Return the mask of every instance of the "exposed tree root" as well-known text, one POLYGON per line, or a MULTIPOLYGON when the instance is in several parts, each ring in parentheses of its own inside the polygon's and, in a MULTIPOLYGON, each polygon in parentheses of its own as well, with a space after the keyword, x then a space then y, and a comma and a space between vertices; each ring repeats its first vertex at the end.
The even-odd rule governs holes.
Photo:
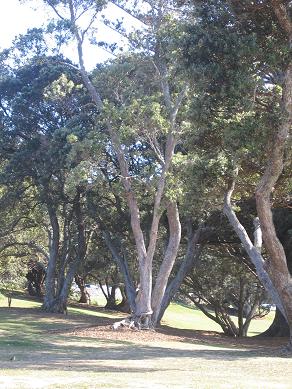
POLYGON ((151 314, 147 314, 136 315, 132 315, 129 317, 120 321, 114 323, 111 327, 114 330, 118 330, 124 327, 134 330, 138 331, 141 330, 152 330, 154 329, 153 324, 151 320, 151 314))

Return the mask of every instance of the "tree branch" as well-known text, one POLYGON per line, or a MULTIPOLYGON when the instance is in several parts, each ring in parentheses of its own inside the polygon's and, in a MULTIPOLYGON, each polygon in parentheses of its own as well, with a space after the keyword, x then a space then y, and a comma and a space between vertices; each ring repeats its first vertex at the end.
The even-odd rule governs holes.
MULTIPOLYGON (((227 217, 234 230, 240 239, 249 257, 254 265, 256 269, 257 275, 260 280, 265 288, 272 298, 274 302, 278 307, 286 319, 286 313, 281 300, 277 291, 269 275, 265 269, 265 262, 263 258, 256 248, 252 243, 245 229, 238 219, 235 213, 232 208, 231 199, 235 186, 235 178, 230 183, 227 191, 225 195, 224 205, 223 212, 227 217)), ((238 170, 236 170, 237 175, 238 170)))

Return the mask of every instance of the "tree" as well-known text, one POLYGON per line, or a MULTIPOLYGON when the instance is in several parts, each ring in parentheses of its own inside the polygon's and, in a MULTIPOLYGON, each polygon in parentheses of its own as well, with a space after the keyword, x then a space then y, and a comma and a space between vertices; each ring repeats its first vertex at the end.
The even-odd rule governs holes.
MULTIPOLYGON (((156 160, 156 173, 151 228, 146 241, 142 230, 141 223, 140 210, 133 183, 133 179, 128 163, 127 146, 121 139, 116 127, 117 123, 113 122, 114 115, 106 106, 102 99, 101 93, 93 84, 84 67, 83 52, 84 37, 93 23, 93 18, 85 29, 79 28, 78 23, 79 16, 86 11, 91 11, 94 17, 101 7, 97 2, 90 3, 70 0, 66 3, 62 1, 52 2, 48 1, 44 2, 53 8, 60 19, 68 22, 77 44, 79 60, 79 68, 84 84, 88 90, 97 109, 103 114, 105 127, 118 161, 121 174, 121 179, 131 218, 131 225, 136 247, 139 265, 140 283, 139 291, 136 299, 133 320, 138 326, 150 327, 156 323, 167 281, 177 254, 181 232, 177 205, 175 199, 162 202, 165 192, 167 175, 170 171, 178 134, 180 130, 180 120, 178 120, 178 113, 187 91, 187 83, 181 81, 177 75, 175 79, 173 74, 177 73, 173 53, 167 53, 163 41, 166 36, 166 31, 170 26, 175 14, 167 12, 167 2, 153 3, 143 16, 132 10, 130 11, 143 22, 149 35, 139 35, 140 50, 145 50, 148 46, 149 63, 152 67, 151 74, 160 90, 160 97, 158 102, 159 114, 163 127, 159 126, 158 131, 161 140, 158 143, 158 136, 152 132, 152 146, 156 160), (156 246, 161 215, 163 208, 167 210, 170 234, 169 240, 155 285, 152 292, 152 267, 156 246), (69 11, 69 17, 63 12, 69 11)), ((118 6, 123 6, 122 1, 118 6)), ((124 124, 122 120, 120 127, 124 124)))
MULTIPOLYGON (((230 185, 225 204, 225 211, 254 262, 261 278, 273 296, 288 322, 291 330, 291 275, 288 270, 284 251, 276 235, 271 210, 271 195, 283 170, 284 151, 291 124, 291 22, 290 18, 291 4, 285 1, 277 1, 265 2, 212 1, 204 3, 198 1, 195 5, 197 14, 201 16, 199 27, 193 27, 193 53, 196 52, 195 64, 190 65, 195 70, 205 68, 203 83, 206 99, 202 106, 210 105, 203 111, 210 120, 210 112, 223 134, 224 147, 231 156, 230 161, 233 166, 240 166, 246 176, 256 173, 253 177, 254 186, 265 165, 265 171, 255 190, 258 216, 268 257, 265 262, 256 248, 252 243, 243 227, 232 212, 230 200, 233 190, 230 185), (270 158, 267 163, 263 157, 267 148, 269 152, 270 158), (248 155, 249 163, 243 161, 248 155), (233 44, 236 38, 238 42, 236 46, 233 44), (238 135, 237 141, 233 135, 238 135)), ((188 52, 186 57, 190 64, 194 56, 188 52)), ((288 348, 291 349, 291 336, 288 348)))
POLYGON ((42 212, 46 213, 44 225, 47 233, 47 252, 48 262, 46 280, 46 290, 44 302, 44 309, 51 311, 64 312, 71 283, 79 264, 83 261, 87 248, 84 214, 84 187, 82 183, 85 168, 82 164, 80 144, 76 145, 78 138, 82 141, 92 125, 90 117, 92 110, 89 106, 90 114, 86 116, 81 108, 82 104, 87 104, 86 97, 80 87, 78 76, 70 66, 63 65, 64 59, 60 57, 47 58, 43 57, 34 58, 33 62, 18 68, 8 76, 1 81, 1 103, 4 124, 1 148, 2 154, 7 160, 3 176, 4 184, 12 186, 13 182, 27 183, 27 188, 33 187, 36 201, 42 204, 42 212), (75 108, 76 99, 80 101, 81 105, 75 108))

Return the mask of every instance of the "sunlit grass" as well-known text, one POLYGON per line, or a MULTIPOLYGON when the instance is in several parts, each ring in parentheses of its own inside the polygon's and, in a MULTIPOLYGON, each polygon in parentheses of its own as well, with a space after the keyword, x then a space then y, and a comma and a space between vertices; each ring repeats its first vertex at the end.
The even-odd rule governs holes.
MULTIPOLYGON (((183 329, 199 330, 206 331, 213 331, 222 332, 222 328, 214 321, 210 319, 199 310, 196 308, 194 308, 183 305, 172 303, 167 310, 163 318, 163 323, 172 327, 183 329)), ((266 330, 271 324, 273 320, 274 316, 274 312, 272 312, 264 318, 260 319, 253 320, 250 326, 248 335, 253 336, 266 330)), ((232 317, 235 323, 237 323, 237 317, 232 317)))

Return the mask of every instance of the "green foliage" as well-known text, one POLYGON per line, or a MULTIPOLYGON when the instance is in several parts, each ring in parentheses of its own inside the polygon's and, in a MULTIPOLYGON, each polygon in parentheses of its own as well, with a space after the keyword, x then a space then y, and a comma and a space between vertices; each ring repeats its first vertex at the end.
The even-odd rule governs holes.
MULTIPOLYGON (((61 74, 59 78, 55 80, 49 85, 44 89, 44 97, 48 100, 61 100, 65 98, 69 95, 70 95, 72 91, 75 86, 73 81, 68 79, 66 74, 61 74)), ((78 87, 76 88, 80 87, 82 86, 76 86, 78 87)))
POLYGON ((249 269, 244 259, 240 258, 240 250, 233 258, 223 251, 225 249, 220 247, 218 251, 211 248, 206 249, 197 265, 184 281, 182 289, 183 293, 187 297, 209 317, 218 323, 227 335, 240 336, 246 336, 247 330, 251 320, 257 317, 263 317, 269 312, 260 305, 267 300, 267 294, 258 280, 255 273, 249 269), (238 323, 234 323, 233 319, 230 317, 231 313, 237 316, 238 323))
POLYGON ((10 293, 15 290, 24 289, 26 281, 25 275, 27 271, 27 268, 23 262, 17 261, 12 257, 5 257, 7 258, 0 257, 0 288, 5 291, 5 294, 10 293))
POLYGON ((280 121, 280 114, 282 75, 288 61, 288 46, 284 32, 279 25, 273 9, 268 2, 259 4, 249 1, 243 2, 216 0, 201 2, 194 2, 186 10, 187 14, 183 22, 183 33, 178 38, 182 63, 195 85, 191 91, 190 118, 192 125, 187 133, 186 145, 188 150, 194 150, 201 156, 216 160, 222 153, 229 163, 225 164, 227 169, 224 175, 228 176, 235 166, 241 167, 237 197, 248 197, 253 195, 255 187, 262 172, 274 133, 280 121))

